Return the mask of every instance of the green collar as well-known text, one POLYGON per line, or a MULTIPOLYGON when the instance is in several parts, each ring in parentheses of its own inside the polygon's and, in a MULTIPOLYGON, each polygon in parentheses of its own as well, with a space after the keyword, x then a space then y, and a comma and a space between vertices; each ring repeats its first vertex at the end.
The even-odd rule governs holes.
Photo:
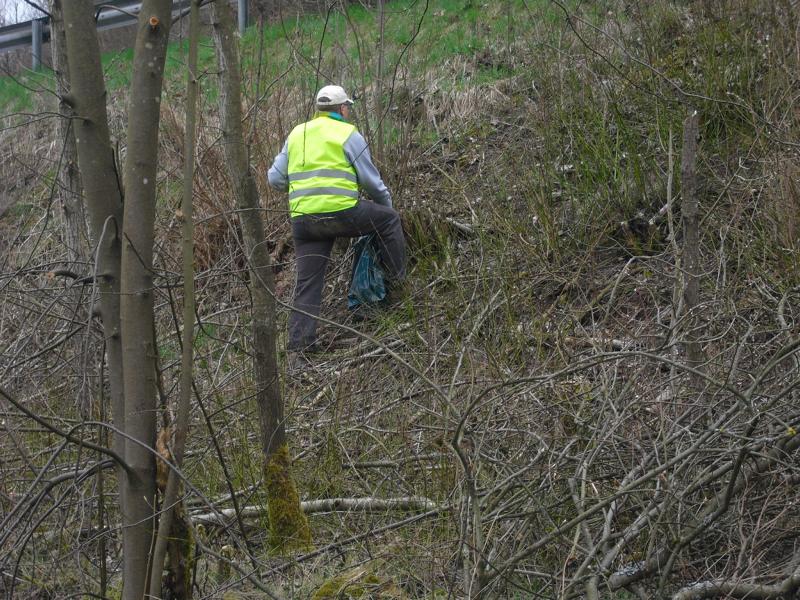
POLYGON ((344 122, 347 122, 343 116, 340 113, 332 111, 328 112, 329 111, 321 111, 316 114, 315 118, 325 118, 325 117, 344 122))

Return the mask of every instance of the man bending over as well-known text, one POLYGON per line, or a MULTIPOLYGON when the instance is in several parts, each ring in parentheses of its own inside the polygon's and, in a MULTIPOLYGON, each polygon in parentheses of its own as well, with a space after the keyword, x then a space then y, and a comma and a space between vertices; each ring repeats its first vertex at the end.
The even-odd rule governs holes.
POLYGON ((268 172, 268 181, 273 188, 289 192, 289 208, 297 262, 293 309, 289 319, 288 351, 313 351, 317 342, 315 317, 319 316, 326 267, 336 237, 356 237, 375 233, 382 264, 387 272, 390 290, 400 285, 406 276, 406 257, 405 244, 399 215, 392 207, 391 195, 372 161, 365 139, 349 121, 352 101, 342 87, 331 85, 321 88, 316 96, 317 113, 313 119, 294 128, 268 172), (359 201, 359 189, 365 191, 372 201, 359 201))

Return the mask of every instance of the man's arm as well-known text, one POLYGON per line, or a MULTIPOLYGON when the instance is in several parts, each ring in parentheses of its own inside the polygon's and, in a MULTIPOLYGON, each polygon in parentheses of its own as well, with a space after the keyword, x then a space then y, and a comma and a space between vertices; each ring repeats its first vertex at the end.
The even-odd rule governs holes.
POLYGON ((345 155, 355 169, 359 184, 374 202, 388 207, 392 207, 391 195, 372 161, 366 141, 361 134, 356 131, 351 134, 344 144, 344 151, 345 155))
POLYGON ((271 186, 281 191, 288 191, 289 186, 288 175, 288 142, 285 142, 281 152, 276 156, 272 165, 268 171, 267 176, 268 181, 271 186))

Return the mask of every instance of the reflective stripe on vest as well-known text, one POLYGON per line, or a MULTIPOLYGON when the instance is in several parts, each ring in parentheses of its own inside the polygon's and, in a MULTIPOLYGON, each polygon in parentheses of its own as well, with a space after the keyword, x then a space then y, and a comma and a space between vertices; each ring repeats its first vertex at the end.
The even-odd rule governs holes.
POLYGON ((297 173, 291 173, 287 176, 290 182, 297 181, 314 177, 341 177, 357 183, 357 178, 354 172, 350 172, 341 170, 329 169, 317 169, 315 170, 297 173))
POLYGON ((351 124, 322 115, 306 123, 299 125, 290 133, 287 144, 288 154, 289 202, 290 216, 294 217, 304 214, 335 212, 356 206, 358 198, 358 182, 356 172, 345 156, 343 145, 356 128, 351 124))

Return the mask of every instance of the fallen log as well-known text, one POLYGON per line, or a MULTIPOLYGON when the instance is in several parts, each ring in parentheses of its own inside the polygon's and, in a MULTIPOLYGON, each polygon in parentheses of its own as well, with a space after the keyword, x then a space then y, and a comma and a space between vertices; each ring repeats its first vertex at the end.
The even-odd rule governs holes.
MULTIPOLYGON (((300 504, 304 513, 309 514, 332 512, 349 512, 353 511, 366 512, 394 510, 401 511, 426 511, 436 509, 438 505, 428 498, 416 496, 385 499, 367 497, 363 498, 333 498, 305 501, 300 504)), ((233 509, 224 509, 213 513, 196 513, 191 515, 191 519, 194 524, 214 524, 223 525, 222 520, 231 518, 235 515, 233 509)), ((267 515, 267 506, 248 506, 241 509, 241 518, 256 518, 267 515)))

